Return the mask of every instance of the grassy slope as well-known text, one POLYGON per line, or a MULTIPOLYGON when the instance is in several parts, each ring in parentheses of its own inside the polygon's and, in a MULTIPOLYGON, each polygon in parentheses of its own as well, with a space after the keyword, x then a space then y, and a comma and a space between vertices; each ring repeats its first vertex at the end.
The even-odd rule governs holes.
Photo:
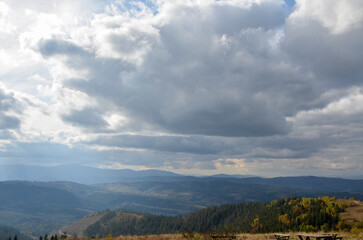
POLYGON ((84 236, 83 235, 84 230, 90 225, 93 224, 101 219, 105 214, 103 211, 103 213, 101 212, 102 213, 97 213, 89 215, 85 217, 71 225, 63 227, 59 232, 66 233, 69 235, 80 237, 84 236))
POLYGON ((363 227, 363 202, 362 202, 355 200, 346 200, 344 201, 348 201, 351 205, 346 211, 340 214, 340 218, 343 219, 346 224, 353 227, 363 227))

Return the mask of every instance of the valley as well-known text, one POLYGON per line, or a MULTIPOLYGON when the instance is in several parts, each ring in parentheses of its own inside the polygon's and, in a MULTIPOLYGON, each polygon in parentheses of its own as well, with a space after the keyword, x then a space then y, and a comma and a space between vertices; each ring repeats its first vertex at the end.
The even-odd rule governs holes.
MULTIPOLYGON (((294 177, 270 178, 248 177, 197 177, 176 175, 166 172, 150 172, 144 176, 135 171, 131 174, 122 176, 118 182, 84 184, 67 181, 67 176, 59 179, 63 181, 35 181, 30 178, 26 181, 4 181, 0 183, 0 225, 6 225, 14 227, 29 235, 38 236, 57 231, 64 226, 69 225, 90 214, 96 213, 107 209, 112 210, 120 209, 142 213, 170 216, 176 216, 183 215, 209 207, 218 206, 224 204, 234 204, 242 202, 265 202, 292 197, 305 197, 334 196, 341 199, 348 197, 363 200, 363 180, 357 180, 316 177, 294 177)), ((105 180, 109 177, 107 171, 99 176, 105 180)), ((93 173, 85 170, 82 174, 87 175, 93 173)))

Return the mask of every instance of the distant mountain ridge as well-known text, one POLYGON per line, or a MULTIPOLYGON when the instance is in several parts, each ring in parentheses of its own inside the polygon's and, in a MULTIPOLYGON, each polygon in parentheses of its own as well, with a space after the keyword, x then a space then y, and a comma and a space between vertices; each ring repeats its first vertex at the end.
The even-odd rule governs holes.
POLYGON ((2 165, 0 168, 0 181, 22 180, 23 181, 68 181, 86 184, 117 182, 142 177, 152 177, 156 176, 165 177, 176 177, 181 175, 171 172, 151 169, 149 170, 142 170, 138 171, 127 169, 104 169, 78 165, 63 165, 47 167, 41 166, 17 165, 2 165))
MULTIPOLYGON (((243 179, 244 183, 249 183, 291 187, 295 188, 297 184, 301 184, 299 187, 310 189, 316 188, 316 179, 322 179, 319 183, 332 190, 337 189, 336 185, 342 182, 351 181, 353 189, 356 189, 357 181, 363 181, 363 179, 350 179, 327 177, 301 176, 291 177, 283 177, 267 178, 250 175, 236 175, 219 174, 208 176, 188 176, 177 174, 172 172, 153 169, 146 170, 116 169, 105 169, 86 166, 75 164, 71 165, 46 166, 14 165, 0 165, 0 181, 43 181, 47 182, 58 181, 65 181, 74 182, 82 184, 93 184, 110 183, 131 181, 131 182, 147 178, 154 180, 158 179, 161 181, 175 181, 175 178, 194 179, 205 179, 208 181, 215 178, 228 179, 239 181, 243 179), (335 184, 330 184, 333 179, 335 184), (302 185, 302 178, 304 180, 302 185)), ((362 182, 358 182, 359 187, 362 182)))
POLYGON ((363 200, 363 180, 356 180, 307 176, 301 177, 282 177, 274 178, 246 177, 222 175, 198 177, 178 175, 174 173, 155 170, 136 171, 130 170, 118 170, 98 169, 76 165, 72 165, 53 167, 31 167, 27 166, 23 168, 14 165, 7 168, 0 167, 0 179, 6 179, 10 175, 12 180, 18 177, 25 181, 6 181, 0 182, 0 224, 9 224, 23 231, 31 232, 36 236, 58 229, 63 226, 71 223, 91 213, 107 209, 124 209, 155 214, 170 215, 183 215, 206 207, 210 207, 228 203, 249 202, 263 202, 290 197, 298 196, 302 197, 335 196, 339 198, 352 197, 363 200), (70 178, 74 181, 66 181, 70 178), (81 183, 87 181, 87 185, 81 183))

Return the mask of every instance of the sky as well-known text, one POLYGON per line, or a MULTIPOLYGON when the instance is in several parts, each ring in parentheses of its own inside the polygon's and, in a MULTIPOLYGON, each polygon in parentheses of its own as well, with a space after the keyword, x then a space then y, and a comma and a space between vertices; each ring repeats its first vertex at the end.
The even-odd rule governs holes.
POLYGON ((193 175, 226 174, 258 175, 267 177, 305 175, 350 177, 363 176, 363 1, 359 0, 162 0, 127 1, 119 0, 0 0, 0 165, 15 164, 50 166, 65 164, 78 164, 103 168, 158 169, 193 175))

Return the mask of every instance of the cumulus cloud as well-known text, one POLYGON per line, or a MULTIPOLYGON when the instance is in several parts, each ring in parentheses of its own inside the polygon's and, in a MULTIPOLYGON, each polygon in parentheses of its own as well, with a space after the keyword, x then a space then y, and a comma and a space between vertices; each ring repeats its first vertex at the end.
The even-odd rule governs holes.
POLYGON ((219 4, 213 1, 203 5, 188 1, 172 4, 167 2, 162 4, 157 15, 146 13, 136 18, 126 12, 119 15, 98 15, 88 30, 89 38, 93 38, 96 49, 90 53, 83 49, 81 43, 77 46, 63 40, 53 39, 39 42, 40 53, 45 57, 64 55, 68 57, 64 65, 70 69, 84 69, 88 73, 80 79, 64 79, 65 86, 82 91, 93 97, 97 97, 108 100, 116 106, 129 118, 143 126, 154 128, 173 133, 227 136, 262 136, 288 133, 289 126, 280 107, 269 101, 270 96, 261 93, 267 86, 258 85, 260 78, 271 78, 270 82, 279 81, 273 71, 282 62, 274 63, 267 60, 273 57, 268 40, 275 37, 277 30, 284 22, 281 5, 269 2, 243 7, 235 6, 231 3, 219 4), (262 64, 267 64, 267 70, 260 71, 262 64), (173 14, 180 10, 183 14, 173 14), (257 17, 266 15, 270 18, 257 17))
POLYGON ((363 51, 360 45, 360 39, 363 34, 363 20, 361 11, 363 6, 361 1, 329 1, 329 3, 322 1, 317 2, 311 1, 297 1, 297 7, 287 20, 285 35, 283 46, 289 54, 292 60, 297 62, 301 68, 312 73, 318 82, 317 87, 321 91, 326 91, 330 88, 344 88, 357 85, 361 86, 362 82, 363 71, 360 66, 363 61, 363 51))
POLYGON ((330 0, 317 1, 309 0, 296 0, 296 10, 293 14, 294 17, 300 18, 304 18, 306 19, 297 20, 301 23, 306 22, 313 20, 318 21, 321 25, 329 30, 333 34, 341 34, 362 27, 363 15, 362 11, 363 3, 358 0, 347 1, 337 0, 328 1, 330 0))

